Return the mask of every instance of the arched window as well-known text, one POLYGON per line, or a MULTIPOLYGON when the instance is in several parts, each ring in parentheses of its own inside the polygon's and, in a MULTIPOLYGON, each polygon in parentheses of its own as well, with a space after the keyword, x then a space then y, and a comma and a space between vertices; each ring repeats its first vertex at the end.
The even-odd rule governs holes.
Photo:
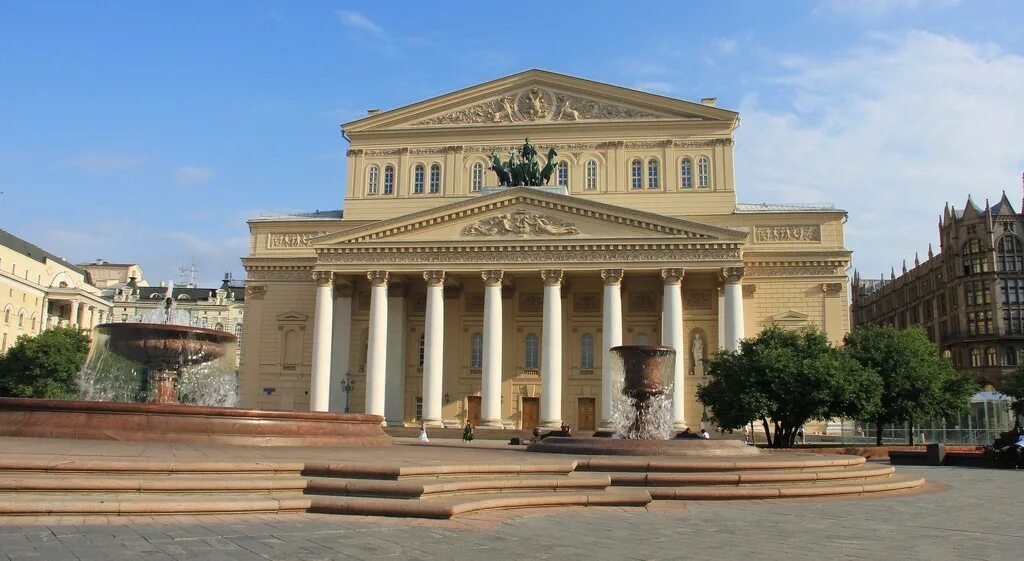
POLYGON ((31 330, 33 330, 33 332, 36 328, 37 317, 35 316, 34 315, 31 319, 31 330))
POLYGON ((1011 346, 1007 346, 1004 350, 1005 360, 1005 365, 1010 366, 1018 366, 1018 354, 1015 348, 1011 346))
POLYGON ((594 336, 590 333, 584 333, 581 337, 581 345, 580 350, 581 354, 580 361, 580 369, 594 369, 594 357, 595 343, 594 336))
POLYGON ((482 163, 477 162, 472 165, 471 172, 471 191, 476 192, 480 192, 483 185, 484 168, 482 163))
POLYGON ((224 327, 223 323, 217 322, 214 326, 215 329, 223 331, 224 327))
POLYGON ((414 171, 413 194, 424 194, 425 176, 425 169, 423 165, 416 165, 414 171))
POLYGON ((240 322, 235 325, 234 329, 234 333, 237 339, 237 344, 240 348, 242 343, 243 328, 243 324, 240 322))
POLYGON ((368 172, 367 195, 375 195, 378 193, 379 179, 379 175, 380 171, 378 165, 372 165, 368 168, 368 172))
POLYGON ((705 156, 701 156, 698 161, 698 187, 702 188, 706 188, 710 186, 710 162, 709 158, 705 156))
POLYGON ((996 366, 998 363, 997 352, 994 347, 989 347, 987 350, 987 366, 996 366))
POLYGON ((538 369, 539 367, 538 338, 536 334, 531 333, 526 336, 525 343, 525 369, 538 369))
POLYGON ((11 314, 11 308, 7 308, 4 313, 4 323, 6 324, 10 324, 11 314))
POLYGON ((23 329, 24 325, 24 321, 25 317, 24 312, 20 312, 18 318, 18 327, 23 329))
POLYGON ((643 189, 643 162, 638 159, 634 159, 631 164, 631 185, 632 189, 643 189))
POLYGON ((425 350, 425 333, 420 335, 418 340, 417 363, 418 368, 424 368, 425 350))
POLYGON ((441 167, 437 164, 433 164, 430 169, 430 177, 429 194, 437 194, 440 192, 441 180, 441 167))
POLYGON ((645 333, 639 333, 635 338, 635 345, 649 345, 649 336, 645 333))
POLYGON ((970 353, 971 359, 971 367, 978 367, 982 366, 982 357, 981 350, 977 348, 973 348, 970 353))
POLYGON ((682 160, 681 167, 681 188, 693 188, 693 170, 692 161, 689 157, 682 160))
POLYGON ((1013 272, 1024 271, 1024 247, 1019 238, 1013 235, 1004 235, 1000 240, 997 247, 997 267, 999 272, 1013 272))
POLYGON ((562 186, 568 187, 569 183, 569 166, 567 161, 560 161, 557 166, 557 185, 562 186))
POLYGON ((964 271, 965 275, 973 275, 988 272, 988 262, 985 256, 980 239, 975 238, 968 241, 963 245, 962 255, 964 271))
POLYGON ((483 342, 483 338, 481 333, 474 333, 471 338, 470 343, 470 368, 474 369, 478 369, 482 368, 483 342))
POLYGON ((386 166, 384 171, 383 190, 383 195, 390 195, 394 193, 395 173, 395 168, 390 165, 386 166))
POLYGON ((648 189, 659 189, 660 186, 659 162, 655 159, 650 159, 647 164, 648 178, 648 189))
POLYGON ((596 190, 598 187, 598 165, 596 160, 588 160, 585 166, 585 190, 596 190))

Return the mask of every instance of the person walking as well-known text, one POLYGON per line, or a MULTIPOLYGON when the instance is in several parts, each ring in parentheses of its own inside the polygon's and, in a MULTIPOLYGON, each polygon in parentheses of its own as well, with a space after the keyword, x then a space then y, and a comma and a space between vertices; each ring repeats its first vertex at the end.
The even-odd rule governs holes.
POLYGON ((463 435, 463 443, 472 442, 474 438, 473 428, 471 423, 467 422, 464 428, 463 435))
POLYGON ((421 423, 420 428, 418 439, 421 442, 425 442, 425 443, 429 442, 427 433, 425 423, 421 423))

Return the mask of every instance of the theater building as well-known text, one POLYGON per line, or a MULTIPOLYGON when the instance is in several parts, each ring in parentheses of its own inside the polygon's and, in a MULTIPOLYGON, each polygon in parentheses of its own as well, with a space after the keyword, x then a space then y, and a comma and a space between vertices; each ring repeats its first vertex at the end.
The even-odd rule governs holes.
POLYGON ((849 326, 846 271, 851 256, 842 239, 846 212, 822 205, 738 203, 733 170, 734 134, 740 115, 717 107, 714 99, 688 102, 540 70, 531 70, 389 111, 376 111, 341 127, 350 143, 344 189, 324 194, 325 205, 343 203, 343 210, 259 217, 250 220, 251 249, 243 261, 247 274, 240 394, 241 405, 277 409, 368 412, 384 415, 389 424, 463 425, 514 428, 571 424, 581 431, 597 428, 610 417, 614 377, 606 349, 619 344, 665 344, 677 349, 672 388, 676 426, 698 426, 704 414, 694 395, 704 378, 703 360, 718 348, 735 349, 740 338, 755 334, 768 325, 817 326, 838 342, 849 326), (504 160, 529 138, 543 166, 552 158, 550 184, 539 187, 501 187, 492 168, 492 152, 504 160))

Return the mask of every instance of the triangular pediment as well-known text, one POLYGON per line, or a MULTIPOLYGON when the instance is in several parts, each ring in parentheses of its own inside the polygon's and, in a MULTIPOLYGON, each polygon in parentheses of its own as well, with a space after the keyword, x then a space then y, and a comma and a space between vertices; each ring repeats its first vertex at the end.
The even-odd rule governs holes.
POLYGON ((381 130, 463 126, 535 125, 545 123, 565 123, 609 121, 704 121, 735 122, 738 114, 723 109, 546 71, 534 69, 351 122, 343 126, 346 133, 381 130))
POLYGON ((739 244, 745 239, 746 234, 725 228, 643 212, 571 196, 552 193, 529 187, 518 187, 441 207, 383 221, 314 239, 312 244, 317 248, 335 247, 352 244, 425 244, 438 243, 471 245, 562 241, 583 242, 640 240, 647 242, 659 239, 698 244, 718 243, 739 244))
POLYGON ((809 325, 810 315, 791 309, 770 317, 766 322, 767 324, 776 325, 783 328, 790 329, 797 329, 809 325))
POLYGON ((308 319, 308 315, 293 311, 289 311, 275 316, 275 321, 282 323, 305 323, 308 319))

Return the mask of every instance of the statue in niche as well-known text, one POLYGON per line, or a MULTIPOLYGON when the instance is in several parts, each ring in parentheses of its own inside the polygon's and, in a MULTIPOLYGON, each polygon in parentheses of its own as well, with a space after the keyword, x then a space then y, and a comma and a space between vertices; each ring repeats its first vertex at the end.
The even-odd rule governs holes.
POLYGON ((693 338, 691 349, 692 357, 692 363, 694 371, 703 371, 704 347, 700 333, 696 333, 693 338))

